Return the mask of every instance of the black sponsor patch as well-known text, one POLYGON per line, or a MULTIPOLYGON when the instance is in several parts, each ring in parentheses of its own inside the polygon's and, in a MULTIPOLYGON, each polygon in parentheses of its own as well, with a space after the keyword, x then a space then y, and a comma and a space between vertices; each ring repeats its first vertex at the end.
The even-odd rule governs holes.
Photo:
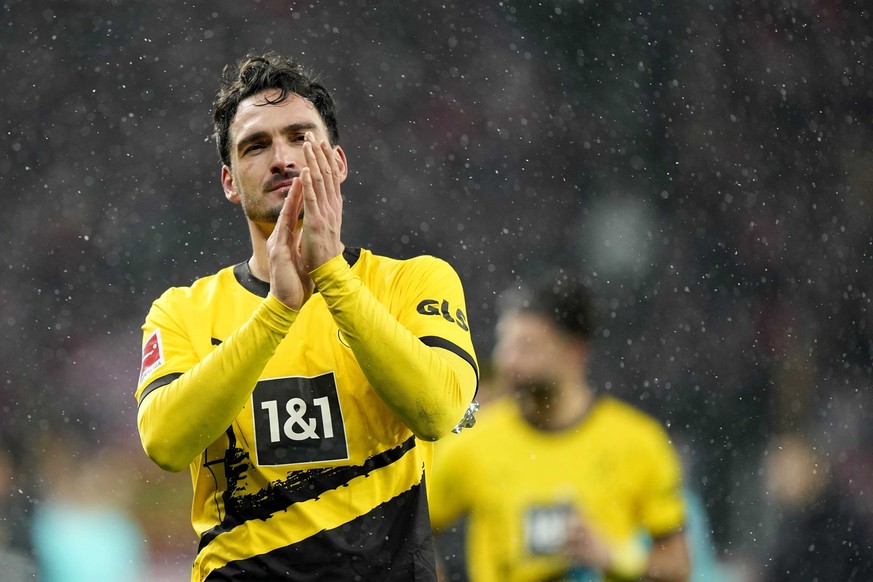
POLYGON ((345 460, 349 458, 345 427, 340 406, 334 373, 327 373, 316 377, 292 377, 263 380, 258 383, 252 395, 252 408, 254 420, 257 463, 262 466, 323 462, 345 460))

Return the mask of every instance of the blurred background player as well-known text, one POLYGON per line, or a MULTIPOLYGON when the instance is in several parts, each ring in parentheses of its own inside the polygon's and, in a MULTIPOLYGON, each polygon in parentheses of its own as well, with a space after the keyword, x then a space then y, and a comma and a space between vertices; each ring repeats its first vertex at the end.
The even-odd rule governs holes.
POLYGON ((766 582, 787 582, 796 580, 849 581, 873 580, 873 553, 871 532, 867 520, 853 503, 853 499, 842 490, 833 476, 830 460, 798 431, 774 436, 771 440, 763 465, 766 489, 775 508, 776 524, 766 546, 768 552, 762 579, 766 582))
POLYGON ((596 395, 588 385, 586 371, 594 328, 594 309, 587 289, 567 273, 559 272, 520 294, 510 293, 498 323, 493 363, 500 389, 507 392, 486 406, 475 429, 439 443, 430 492, 432 525, 438 530, 466 515, 468 575, 473 582, 525 582, 646 579, 679 582, 688 579, 690 566, 684 530, 686 515, 679 458, 662 426, 654 419, 615 398, 596 395))

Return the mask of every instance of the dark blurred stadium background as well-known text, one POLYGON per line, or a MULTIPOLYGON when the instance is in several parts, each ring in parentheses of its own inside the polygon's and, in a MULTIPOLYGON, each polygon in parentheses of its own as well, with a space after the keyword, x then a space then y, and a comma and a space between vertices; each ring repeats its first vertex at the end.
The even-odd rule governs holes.
POLYGON ((871 484, 871 206, 873 202, 873 24, 869 7, 846 0, 613 0, 340 2, 10 1, 0 5, 2 256, 0 319, 2 521, 9 546, 29 551, 29 520, 41 501, 75 486, 77 472, 99 473, 99 494, 124 506, 144 530, 154 574, 185 570, 196 546, 188 521, 188 475, 163 475, 143 458, 134 429, 141 321, 160 292, 246 258, 249 244, 240 210, 224 200, 210 124, 210 105, 222 67, 250 51, 279 50, 318 70, 339 102, 341 140, 352 169, 345 187, 345 242, 402 257, 428 252, 453 262, 466 284, 469 314, 480 358, 488 364, 497 295, 518 280, 558 264, 583 274, 597 294, 604 314, 592 379, 599 389, 631 400, 667 423, 688 463, 688 482, 704 499, 721 559, 754 577, 778 518, 763 480, 764 462, 774 435, 796 431, 829 460, 838 489, 869 516, 871 484))

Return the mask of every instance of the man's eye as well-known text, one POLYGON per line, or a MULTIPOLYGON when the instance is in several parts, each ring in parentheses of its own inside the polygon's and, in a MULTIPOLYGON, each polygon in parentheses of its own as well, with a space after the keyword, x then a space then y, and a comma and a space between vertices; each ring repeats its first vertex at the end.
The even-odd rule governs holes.
POLYGON ((294 141, 302 142, 305 141, 305 134, 299 134, 294 137, 294 141))
POLYGON ((253 144, 244 149, 244 153, 249 154, 247 153, 252 153, 263 149, 265 147, 261 144, 253 144))

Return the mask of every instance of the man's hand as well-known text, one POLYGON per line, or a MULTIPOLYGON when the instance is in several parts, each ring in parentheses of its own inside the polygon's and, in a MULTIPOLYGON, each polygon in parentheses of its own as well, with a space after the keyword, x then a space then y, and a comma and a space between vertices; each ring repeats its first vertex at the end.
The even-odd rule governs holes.
POLYGON ((302 169, 300 177, 303 188, 303 229, 301 241, 301 254, 306 271, 310 272, 341 253, 345 249, 340 239, 343 205, 340 188, 341 178, 335 152, 325 139, 316 144, 314 135, 307 131, 306 140, 303 146, 307 167, 302 169))
POLYGON ((280 301, 287 306, 299 310, 312 294, 313 284, 304 265, 300 250, 304 225, 299 216, 304 204, 303 184, 299 177, 295 177, 283 204, 277 224, 267 241, 270 275, 270 292, 280 301))
POLYGON ((611 558, 609 547, 595 532, 590 525, 586 523, 582 517, 574 513, 568 524, 568 529, 564 549, 564 553, 573 563, 586 566, 601 572, 606 571, 610 565, 611 558))
POLYGON ((285 305, 299 310, 312 294, 313 284, 308 273, 344 251, 344 247, 340 239, 342 217, 341 178, 335 152, 325 139, 316 144, 314 135, 308 131, 303 148, 307 166, 302 169, 300 176, 294 179, 284 203, 277 224, 267 243, 270 266, 271 293, 285 305))

